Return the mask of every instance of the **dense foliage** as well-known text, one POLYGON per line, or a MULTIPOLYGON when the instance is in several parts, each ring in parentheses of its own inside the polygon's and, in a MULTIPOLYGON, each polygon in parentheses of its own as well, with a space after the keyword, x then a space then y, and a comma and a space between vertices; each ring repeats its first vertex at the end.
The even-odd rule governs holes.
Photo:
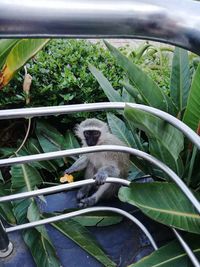
MULTIPOLYGON (((166 52, 153 47, 147 43, 133 51, 128 48, 118 50, 109 43, 105 43, 110 53, 99 45, 92 45, 85 41, 75 41, 53 40, 27 65, 30 73, 33 77, 30 105, 34 106, 43 105, 59 105, 69 103, 98 102, 106 100, 137 103, 150 106, 164 111, 179 119, 199 134, 200 130, 200 66, 191 64, 187 51, 177 48, 172 52, 169 48, 170 57, 166 52)), ((182 133, 173 126, 153 115, 127 105, 123 112, 107 113, 107 120, 111 131, 121 139, 127 146, 141 150, 160 160, 179 176, 180 182, 184 181, 196 198, 200 200, 200 174, 199 165, 200 153, 182 133)), ((199 257, 200 248, 199 229, 200 216, 188 199, 172 180, 165 168, 160 168, 140 158, 133 157, 130 178, 132 182, 130 188, 121 188, 119 194, 120 200, 132 204, 140 209, 144 214, 161 223, 188 232, 186 239, 199 257), (150 174, 153 178, 153 183, 134 183, 135 178, 141 177, 141 173, 150 174)), ((0 150, 0 155, 3 157, 27 155, 73 148, 80 146, 68 126, 74 123, 61 116, 43 120, 39 118, 32 120, 32 129, 28 139, 20 150, 16 154, 16 148, 5 147, 0 150), (63 129, 63 121, 67 127, 63 129)), ((3 173, 0 191, 0 195, 5 195, 9 192, 18 192, 30 190, 46 185, 49 181, 55 183, 59 182, 59 178, 67 164, 71 164, 72 158, 62 158, 49 161, 34 162, 31 166, 27 164, 11 167, 9 179, 5 179, 8 169, 3 173)), ((64 226, 60 223, 54 225, 57 229, 77 243, 101 262, 105 266, 116 266, 95 243, 80 223, 75 224, 67 221, 64 226), (91 238, 92 246, 88 247, 88 238, 91 238)), ((179 248, 176 242, 172 242, 132 266, 151 266, 151 262, 161 266, 187 266, 187 259, 183 250, 179 248)), ((5 220, 11 223, 27 222, 36 219, 43 218, 44 214, 39 211, 35 200, 24 200, 14 204, 0 205, 0 211, 5 220)), ((47 236, 46 229, 42 228, 24 232, 23 234, 25 242, 32 252, 37 266, 42 266, 41 257, 34 254, 35 241, 36 239, 40 247, 41 254, 45 259, 46 245, 48 245, 48 252, 51 256, 49 266, 59 266, 59 261, 55 254, 53 246, 47 236)), ((25 106, 25 98, 20 87, 24 76, 21 72, 4 90, 3 94, 7 97, 1 100, 5 107, 9 106, 13 99, 13 106, 25 106)), ((15 125, 6 129, 16 129, 15 125)), ((111 224, 117 221, 111 218, 111 224)))
MULTIPOLYGON (((119 88, 119 80, 123 77, 124 73, 120 67, 115 62, 110 53, 101 46, 103 45, 93 44, 84 40, 64 40, 52 40, 46 45, 44 49, 37 54, 27 65, 28 72, 33 78, 31 89, 31 106, 47 106, 77 103, 101 102, 106 100, 105 94, 100 89, 98 84, 88 69, 88 63, 92 64, 99 68, 108 78, 112 83, 115 88, 119 88)), ((0 101, 0 105, 4 108, 9 107, 22 107, 25 105, 24 96, 22 92, 22 86, 24 75, 23 68, 20 73, 16 75, 12 81, 2 92, 3 96, 0 101)))

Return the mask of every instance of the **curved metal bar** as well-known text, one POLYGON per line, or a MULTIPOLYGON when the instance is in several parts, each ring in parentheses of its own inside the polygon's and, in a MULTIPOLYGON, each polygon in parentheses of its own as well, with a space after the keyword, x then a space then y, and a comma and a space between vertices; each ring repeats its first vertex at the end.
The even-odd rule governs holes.
POLYGON ((90 111, 88 112, 117 109, 123 110, 127 104, 131 108, 137 109, 148 112, 166 121, 184 133, 185 136, 196 145, 199 150, 200 148, 200 137, 189 127, 178 119, 167 113, 158 109, 144 105, 137 104, 133 103, 115 102, 104 102, 100 103, 81 104, 75 105, 59 106, 47 107, 27 108, 19 109, 1 110, 0 115, 0 119, 7 119, 20 118, 53 115, 67 114, 77 112, 90 111))
POLYGON ((51 0, 28 0, 1 0, 0 27, 0 38, 18 37, 46 37, 99 38, 105 37, 132 38, 148 39, 177 45, 200 54, 200 5, 198 2, 186 0, 170 0, 166 1, 152 0, 123 0, 95 0, 91 1, 87 0, 61 0, 57 1, 51 0))
POLYGON ((142 151, 128 147, 123 146, 107 145, 100 145, 102 146, 87 147, 72 149, 54 152, 33 155, 27 156, 18 157, 6 159, 1 159, 0 162, 0 166, 6 165, 10 165, 20 163, 26 163, 34 161, 46 160, 53 159, 58 157, 71 156, 77 154, 81 154, 97 152, 108 151, 112 151, 128 153, 144 159, 153 164, 162 170, 175 182, 190 201, 194 206, 199 213, 200 213, 200 204, 198 200, 197 200, 190 190, 184 183, 177 175, 176 173, 163 163, 154 157, 142 151))
POLYGON ((197 258, 193 252, 185 241, 179 233, 178 231, 173 228, 172 229, 173 231, 181 245, 190 259, 192 263, 193 263, 195 267, 200 267, 200 264, 197 258))
POLYGON ((129 219, 139 227, 146 235, 149 239, 151 244, 156 251, 158 248, 153 238, 145 226, 136 218, 132 215, 131 215, 127 212, 118 208, 110 207, 90 207, 92 208, 88 208, 71 212, 66 214, 59 215, 49 218, 27 223, 20 225, 7 228, 6 227, 6 232, 9 233, 14 231, 26 229, 46 224, 51 223, 62 220, 71 218, 77 216, 93 212, 102 211, 107 211, 117 213, 129 219))
MULTIPOLYGON (((33 197, 41 195, 45 195, 59 192, 80 187, 84 185, 92 184, 96 183, 94 179, 86 179, 88 180, 77 181, 72 183, 59 185, 37 190, 20 193, 10 195, 6 196, 0 197, 0 203, 8 201, 12 201, 17 200, 24 198, 33 197)), ((127 180, 122 179, 118 178, 110 177, 106 179, 107 184, 108 183, 117 183, 121 185, 128 186, 129 186, 131 182, 127 180)))

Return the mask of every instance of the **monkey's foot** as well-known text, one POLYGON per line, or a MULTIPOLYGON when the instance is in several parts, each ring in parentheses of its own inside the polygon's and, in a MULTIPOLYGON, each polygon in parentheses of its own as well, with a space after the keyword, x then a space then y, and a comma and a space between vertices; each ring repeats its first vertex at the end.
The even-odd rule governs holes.
POLYGON ((96 197, 94 196, 90 196, 92 197, 85 198, 80 200, 79 204, 78 205, 79 208, 83 208, 90 207, 96 204, 96 197))
POLYGON ((82 187, 81 187, 78 192, 76 196, 77 200, 79 201, 84 198, 87 198, 90 191, 92 187, 92 185, 87 185, 82 187))
POLYGON ((85 192, 81 190, 79 190, 76 196, 77 200, 80 201, 82 199, 86 196, 86 192, 85 192))
POLYGON ((108 176, 107 172, 103 170, 102 172, 102 170, 98 172, 94 177, 96 184, 101 185, 105 183, 106 181, 106 179, 108 176))

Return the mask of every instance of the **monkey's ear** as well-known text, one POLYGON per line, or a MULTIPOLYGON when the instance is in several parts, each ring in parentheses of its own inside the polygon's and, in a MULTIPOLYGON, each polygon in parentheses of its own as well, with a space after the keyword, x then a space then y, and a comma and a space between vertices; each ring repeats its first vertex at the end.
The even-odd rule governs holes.
POLYGON ((76 124, 74 128, 74 131, 75 135, 81 139, 82 139, 83 134, 81 129, 80 124, 76 124))

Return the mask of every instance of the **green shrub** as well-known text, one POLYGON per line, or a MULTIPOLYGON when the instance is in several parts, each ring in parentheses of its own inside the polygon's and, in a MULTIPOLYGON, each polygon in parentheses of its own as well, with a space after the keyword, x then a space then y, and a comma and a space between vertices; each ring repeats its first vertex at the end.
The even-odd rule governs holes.
MULTIPOLYGON (((93 44, 85 40, 51 40, 47 46, 34 58, 27 64, 28 72, 32 75, 33 79, 31 89, 31 106, 44 106, 61 105, 65 104, 97 102, 106 101, 107 98, 90 72, 88 68, 89 63, 94 65, 104 73, 113 84, 116 89, 120 88, 119 80, 123 77, 124 73, 120 67, 115 62, 110 53, 99 44, 93 44)), ((25 104, 25 100, 22 92, 23 74, 23 68, 20 73, 16 75, 12 82, 3 90, 3 96, 0 101, 0 105, 4 108, 11 107, 23 107, 25 104)))

